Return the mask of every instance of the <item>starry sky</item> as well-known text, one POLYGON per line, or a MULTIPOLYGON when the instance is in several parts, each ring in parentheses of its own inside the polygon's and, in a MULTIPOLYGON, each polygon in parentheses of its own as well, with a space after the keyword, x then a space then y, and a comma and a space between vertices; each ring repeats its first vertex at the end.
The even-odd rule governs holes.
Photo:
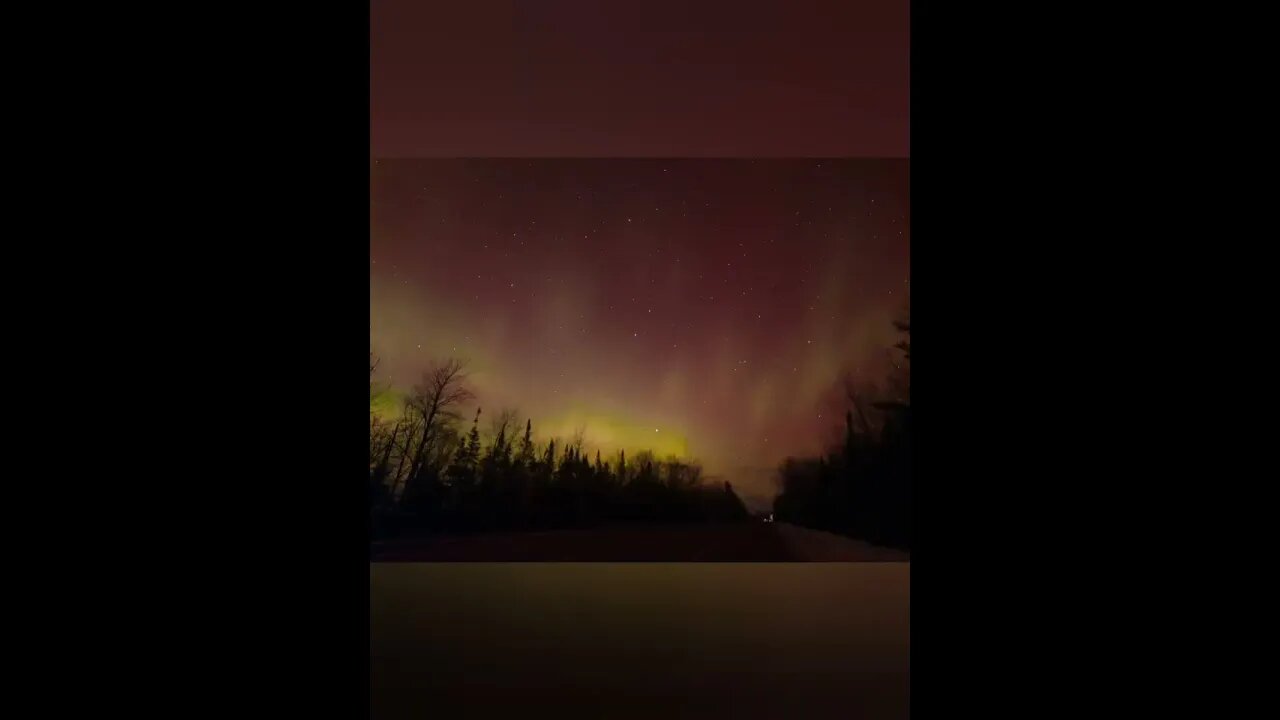
POLYGON ((907 306, 909 290, 909 159, 676 159, 376 159, 371 166, 370 347, 381 359, 378 378, 394 387, 385 402, 412 385, 431 359, 452 356, 468 361, 471 385, 487 415, 508 406, 533 419, 535 434, 543 440, 585 429, 588 446, 605 451, 645 449, 699 459, 709 473, 731 481, 748 503, 761 508, 773 497, 772 471, 785 456, 818 452, 840 430, 844 411, 837 399, 842 373, 873 379, 886 372, 896 338, 891 323, 907 306))

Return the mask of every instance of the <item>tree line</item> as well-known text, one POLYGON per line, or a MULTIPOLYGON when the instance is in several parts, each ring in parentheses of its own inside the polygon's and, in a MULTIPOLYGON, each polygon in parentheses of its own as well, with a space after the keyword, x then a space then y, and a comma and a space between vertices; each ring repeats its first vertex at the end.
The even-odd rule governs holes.
POLYGON ((374 380, 378 363, 371 352, 369 485, 372 534, 376 539, 418 532, 456 532, 553 528, 629 522, 708 522, 745 520, 749 514, 729 483, 715 484, 704 478, 699 464, 670 457, 660 461, 651 451, 605 458, 585 447, 583 429, 567 440, 535 440, 532 418, 521 424, 514 409, 492 415, 488 443, 481 441, 480 427, 483 408, 467 411, 475 396, 468 387, 464 364, 456 359, 434 362, 402 402, 397 419, 386 420, 373 408, 379 389, 374 380))
POLYGON ((909 549, 911 534, 911 499, 912 435, 910 393, 910 320, 894 322, 903 339, 894 346, 899 356, 894 359, 894 367, 883 385, 859 388, 851 379, 846 379, 844 391, 846 406, 844 438, 819 458, 787 458, 778 472, 779 493, 774 500, 774 515, 777 520, 852 536, 885 546, 909 549))

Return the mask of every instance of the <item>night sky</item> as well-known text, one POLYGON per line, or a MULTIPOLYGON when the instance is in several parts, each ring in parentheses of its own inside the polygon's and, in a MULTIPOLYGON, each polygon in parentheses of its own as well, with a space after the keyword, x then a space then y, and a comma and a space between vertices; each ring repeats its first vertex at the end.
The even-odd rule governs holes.
POLYGON ((531 419, 541 440, 586 428, 587 445, 610 453, 620 448, 695 457, 712 473, 732 482, 749 504, 762 507, 774 494, 770 473, 785 456, 815 453, 840 427, 844 410, 832 397, 844 371, 872 379, 886 372, 896 338, 891 323, 906 308, 909 289, 909 159, 677 160, 639 159, 383 160, 373 162, 371 194, 371 349, 382 358, 378 376, 401 391, 411 386, 431 359, 455 355, 470 362, 471 384, 486 415, 510 406, 531 419))

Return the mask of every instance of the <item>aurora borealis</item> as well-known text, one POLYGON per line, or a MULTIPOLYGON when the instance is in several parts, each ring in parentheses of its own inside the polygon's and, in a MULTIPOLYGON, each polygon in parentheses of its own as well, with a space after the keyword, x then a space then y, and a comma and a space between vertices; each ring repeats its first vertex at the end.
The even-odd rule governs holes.
POLYGON ((631 159, 383 160, 371 167, 370 311, 371 349, 381 359, 377 379, 402 392, 411 386, 432 358, 457 357, 468 361, 471 386, 487 416, 508 407, 531 419, 538 439, 565 438, 581 427, 593 452, 647 449, 699 459, 709 474, 731 481, 748 503, 760 506, 774 493, 769 474, 785 456, 817 452, 842 422, 843 410, 832 397, 845 371, 873 379, 884 372, 895 338, 891 322, 906 308, 909 290, 909 160, 905 159, 631 159))

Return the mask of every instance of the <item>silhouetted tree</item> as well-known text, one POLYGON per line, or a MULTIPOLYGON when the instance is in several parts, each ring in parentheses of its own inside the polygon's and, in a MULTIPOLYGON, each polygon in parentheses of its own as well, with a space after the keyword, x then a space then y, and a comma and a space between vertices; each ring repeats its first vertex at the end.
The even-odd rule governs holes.
POLYGON ((432 442, 438 440, 444 427, 457 420, 457 408, 463 403, 472 399, 473 395, 465 386, 464 364, 460 360, 451 359, 433 365, 423 376, 422 381, 415 387, 406 404, 407 410, 416 414, 421 421, 421 426, 410 462, 406 483, 406 493, 412 492, 415 485, 422 481, 432 442))
POLYGON ((392 498, 397 499, 403 497, 404 487, 406 462, 410 460, 413 450, 417 445, 417 439, 422 429, 422 421, 420 417, 413 415, 407 415, 400 420, 403 430, 402 437, 391 449, 397 458, 395 469, 389 477, 392 498))
POLYGON ((518 462, 526 468, 530 468, 534 461, 534 452, 531 431, 531 418, 526 422, 526 429, 522 439, 518 455, 518 462))
POLYGON ((637 452, 630 466, 623 450, 619 450, 615 473, 597 447, 593 464, 585 440, 585 428, 580 428, 566 441, 548 439, 544 452, 536 452, 531 419, 527 419, 522 437, 515 441, 516 414, 506 409, 491 421, 486 447, 482 447, 479 426, 482 410, 477 408, 470 431, 461 433, 459 411, 473 396, 466 387, 461 361, 452 360, 432 365, 404 400, 401 416, 389 421, 374 411, 376 358, 371 355, 370 504, 375 535, 393 535, 402 531, 438 531, 585 525, 601 522, 723 521, 744 516, 734 509, 741 504, 728 484, 721 486, 704 483, 699 465, 672 457, 660 462, 648 451, 637 452))
POLYGON ((555 440, 553 439, 549 441, 543 462, 547 469, 550 470, 555 467, 555 440))
POLYGON ((490 450, 489 457, 501 465, 505 465, 510 462, 512 453, 512 442, 507 441, 507 434, 509 430, 513 431, 517 420, 517 411, 507 408, 497 414, 491 422, 491 431, 495 438, 490 450))
POLYGON ((396 448, 396 442, 401 433, 406 428, 406 423, 402 420, 397 420, 391 428, 390 435, 384 438, 379 437, 372 448, 374 452, 373 467, 371 475, 372 482, 381 497, 384 487, 388 497, 391 489, 389 486, 390 460, 393 452, 396 448))
POLYGON ((476 416, 466 442, 460 445, 449 473, 451 482, 456 485, 469 485, 474 482, 476 469, 480 448, 478 425, 481 410, 477 409, 476 416))
POLYGON ((843 447, 824 458, 804 461, 789 459, 779 468, 779 492, 773 505, 776 519, 849 534, 878 543, 905 548, 910 547, 911 453, 910 370, 910 319, 895 322, 895 328, 907 337, 893 346, 903 355, 893 360, 885 385, 874 389, 858 389, 851 379, 846 381, 846 397, 852 409, 846 412, 843 447))

